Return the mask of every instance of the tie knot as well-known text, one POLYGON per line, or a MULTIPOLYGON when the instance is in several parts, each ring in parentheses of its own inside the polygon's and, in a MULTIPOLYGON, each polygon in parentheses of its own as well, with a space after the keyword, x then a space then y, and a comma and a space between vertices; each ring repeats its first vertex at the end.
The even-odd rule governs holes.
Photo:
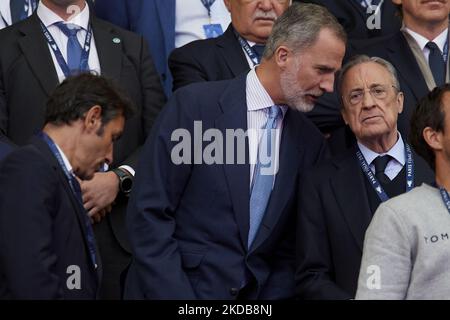
POLYGON ((273 106, 271 106, 268 111, 268 115, 269 119, 278 119, 281 114, 281 108, 279 106, 275 105, 273 106))
POLYGON ((77 34, 80 29, 82 28, 74 24, 66 24, 62 22, 58 22, 55 24, 68 38, 72 37, 76 37, 77 34))
POLYGON ((260 58, 262 57, 264 52, 265 46, 265 45, 260 44, 256 44, 252 46, 252 48, 258 56, 260 58))
POLYGON ((388 163, 391 159, 391 156, 387 155, 383 155, 385 156, 379 156, 373 160, 373 162, 375 169, 375 174, 384 173, 386 167, 388 163))
POLYGON ((427 43, 426 46, 430 51, 439 50, 440 52, 440 50, 436 43, 431 41, 427 43))

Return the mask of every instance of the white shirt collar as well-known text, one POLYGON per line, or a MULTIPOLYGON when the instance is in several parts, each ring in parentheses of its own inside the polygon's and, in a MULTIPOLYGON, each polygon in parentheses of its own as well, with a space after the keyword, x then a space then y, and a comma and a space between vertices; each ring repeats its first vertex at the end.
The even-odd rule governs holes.
MULTIPOLYGON (((256 111, 269 108, 275 104, 269 94, 261 83, 256 73, 256 67, 253 67, 250 71, 247 76, 247 88, 252 88, 255 90, 247 90, 247 111, 256 111)), ((288 106, 280 106, 282 110, 284 116, 287 111, 288 106)))
MULTIPOLYGON (((43 4, 40 0, 37 9, 37 14, 40 19, 47 28, 53 25, 58 22, 64 22, 64 20, 59 16, 43 4)), ((80 13, 76 15, 71 19, 64 23, 71 23, 83 28, 84 30, 88 30, 89 21, 90 17, 90 13, 88 4, 86 2, 84 9, 80 13)))
MULTIPOLYGON (((403 28, 415 39, 415 40, 419 46, 422 51, 424 50, 426 45, 430 40, 406 27, 403 28)), ((445 51, 444 50, 445 43, 446 43, 448 38, 447 34, 448 32, 448 28, 446 28, 442 33, 438 35, 435 39, 431 40, 433 42, 438 46, 441 52, 445 51)))
POLYGON ((388 155, 390 156, 403 166, 404 166, 406 161, 405 158, 405 148, 403 140, 400 133, 398 133, 398 139, 397 141, 394 145, 388 152, 381 154, 374 152, 358 141, 358 146, 366 161, 369 165, 373 162, 373 160, 379 156, 388 155))
POLYGON ((66 168, 70 174, 73 174, 73 168, 70 163, 68 159, 60 147, 54 142, 60 154, 64 164, 66 168))

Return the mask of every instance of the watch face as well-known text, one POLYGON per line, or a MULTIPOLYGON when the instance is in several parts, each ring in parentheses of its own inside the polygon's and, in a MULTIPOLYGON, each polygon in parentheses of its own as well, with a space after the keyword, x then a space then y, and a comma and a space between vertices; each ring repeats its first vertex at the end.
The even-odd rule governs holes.
POLYGON ((129 193, 131 191, 132 183, 133 182, 131 178, 127 176, 126 176, 121 179, 121 191, 125 193, 129 193))

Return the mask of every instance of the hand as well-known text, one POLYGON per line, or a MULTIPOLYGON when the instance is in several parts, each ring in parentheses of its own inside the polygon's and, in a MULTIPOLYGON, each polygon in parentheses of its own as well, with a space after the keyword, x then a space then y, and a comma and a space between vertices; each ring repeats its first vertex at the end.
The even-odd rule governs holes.
POLYGON ((88 215, 95 221, 99 222, 104 215, 109 212, 114 201, 119 191, 119 180, 117 176, 114 172, 96 172, 92 180, 85 180, 80 183, 83 199, 84 208, 88 211, 88 215))
POLYGON ((112 205, 110 205, 102 209, 96 213, 91 216, 89 214, 90 219, 92 224, 97 223, 98 223, 105 217, 107 213, 110 213, 112 209, 112 205))

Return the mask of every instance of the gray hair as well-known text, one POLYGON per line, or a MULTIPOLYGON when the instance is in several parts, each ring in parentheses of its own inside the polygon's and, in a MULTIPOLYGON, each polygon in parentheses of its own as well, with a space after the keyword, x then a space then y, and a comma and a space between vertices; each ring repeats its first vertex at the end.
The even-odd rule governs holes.
POLYGON ((264 58, 268 58, 272 57, 278 47, 282 45, 286 45, 295 52, 314 44, 321 30, 326 28, 332 30, 339 39, 346 43, 347 39, 346 33, 335 17, 324 7, 319 5, 302 3, 294 3, 276 20, 271 33, 267 41, 264 53, 264 58))
POLYGON ((366 55, 356 55, 351 58, 342 68, 339 73, 337 77, 337 82, 338 86, 337 87, 341 102, 341 108, 344 107, 342 99, 342 86, 344 78, 348 71, 352 68, 358 65, 366 63, 375 63, 381 66, 390 73, 393 83, 393 84, 397 91, 400 91, 400 85, 397 77, 397 73, 395 67, 391 63, 386 60, 379 57, 373 56, 375 57, 370 57, 366 55))

